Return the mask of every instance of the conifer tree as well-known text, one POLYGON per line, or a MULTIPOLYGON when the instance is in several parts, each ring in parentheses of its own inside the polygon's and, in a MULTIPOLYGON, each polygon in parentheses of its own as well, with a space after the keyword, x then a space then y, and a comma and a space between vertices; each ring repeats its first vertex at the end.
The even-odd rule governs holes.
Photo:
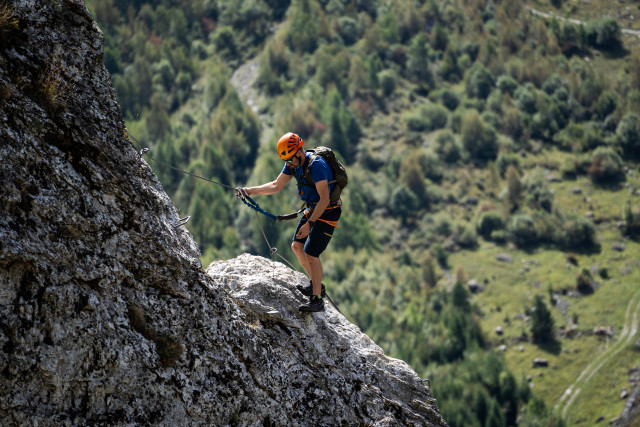
POLYGON ((549 310, 544 302, 542 297, 536 294, 533 311, 531 314, 531 330, 534 343, 543 344, 553 341, 553 337, 554 321, 549 310))

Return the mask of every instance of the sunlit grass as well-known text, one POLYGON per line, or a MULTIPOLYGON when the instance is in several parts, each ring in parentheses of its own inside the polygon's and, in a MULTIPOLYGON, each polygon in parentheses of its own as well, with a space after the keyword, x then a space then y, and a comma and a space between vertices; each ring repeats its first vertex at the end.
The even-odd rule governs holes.
MULTIPOLYGON (((594 425, 599 419, 608 421, 621 413, 624 402, 620 397, 621 388, 628 388, 628 369, 637 365, 637 354, 626 348, 616 351, 623 343, 618 342, 625 323, 629 301, 634 309, 638 300, 640 277, 640 244, 623 237, 616 224, 620 220, 622 204, 629 200, 638 204, 638 198, 625 188, 616 191, 592 185, 586 176, 572 181, 563 181, 552 184, 555 191, 554 204, 565 212, 573 212, 579 215, 591 212, 598 221, 597 238, 600 245, 600 252, 584 253, 577 248, 570 256, 568 251, 540 247, 527 252, 508 245, 500 246, 480 240, 480 247, 475 251, 464 251, 451 255, 449 259, 452 268, 463 265, 467 278, 478 280, 485 290, 473 296, 473 301, 483 312, 482 329, 494 347, 506 345, 505 355, 509 367, 517 378, 530 381, 533 390, 552 407, 558 403, 565 391, 596 358, 603 356, 602 365, 582 386, 580 393, 568 408, 567 417, 572 425, 594 425), (578 335, 574 339, 561 338, 555 351, 548 351, 522 339, 522 335, 529 334, 529 324, 522 319, 526 308, 532 306, 534 295, 541 295, 551 311, 557 329, 577 322, 578 335), (604 278, 596 273, 593 278, 598 282, 597 290, 591 295, 574 296, 562 295, 562 291, 575 291, 577 274, 584 268, 590 270, 607 270, 604 278), (612 326, 615 335, 610 340, 593 336, 593 329, 599 326, 612 326), (549 368, 533 368, 532 361, 538 357, 548 359, 549 368), (559 304, 552 304, 549 295, 550 290, 563 300, 566 309, 562 312, 559 304), (509 254, 513 259, 512 263, 499 262, 494 256, 501 253, 509 254), (574 194, 571 190, 575 185, 584 189, 583 194, 574 194), (625 250, 621 251, 613 249, 615 243, 624 243, 625 250), (496 335, 496 326, 502 326, 503 336, 496 335), (577 262, 577 266, 568 262, 569 256, 577 262)), ((637 176, 632 175, 624 182, 637 189, 639 182, 637 176)), ((524 167, 531 167, 545 159, 539 156, 524 167)))

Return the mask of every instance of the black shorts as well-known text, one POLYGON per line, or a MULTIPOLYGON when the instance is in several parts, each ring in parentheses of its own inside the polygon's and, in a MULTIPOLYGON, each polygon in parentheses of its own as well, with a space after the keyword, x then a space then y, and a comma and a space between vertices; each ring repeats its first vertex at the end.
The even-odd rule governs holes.
POLYGON ((293 237, 293 241, 304 244, 304 252, 309 255, 315 257, 319 257, 321 253, 325 250, 332 236, 341 215, 341 207, 337 206, 333 207, 329 206, 320 218, 316 221, 307 237, 300 239, 296 238, 298 230, 308 221, 308 217, 312 214, 306 211, 299 222, 293 237))

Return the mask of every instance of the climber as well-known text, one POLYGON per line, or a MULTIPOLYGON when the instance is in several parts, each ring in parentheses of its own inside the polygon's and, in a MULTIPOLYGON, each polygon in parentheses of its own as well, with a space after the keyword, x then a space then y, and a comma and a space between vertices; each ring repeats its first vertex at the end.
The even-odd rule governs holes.
POLYGON ((334 186, 334 174, 328 162, 320 156, 313 156, 302 148, 304 142, 297 134, 289 132, 280 138, 276 145, 279 158, 286 161, 282 171, 274 181, 253 187, 240 187, 235 189, 236 196, 242 199, 252 195, 269 195, 278 193, 295 176, 300 197, 306 204, 306 208, 299 222, 292 240, 291 247, 310 279, 309 286, 298 286, 298 290, 309 297, 309 302, 299 307, 301 312, 316 312, 324 310, 325 287, 322 283, 323 268, 319 256, 326 248, 332 236, 341 215, 341 199, 330 202, 330 194, 334 186), (312 182, 307 181, 304 173, 309 168, 312 182))

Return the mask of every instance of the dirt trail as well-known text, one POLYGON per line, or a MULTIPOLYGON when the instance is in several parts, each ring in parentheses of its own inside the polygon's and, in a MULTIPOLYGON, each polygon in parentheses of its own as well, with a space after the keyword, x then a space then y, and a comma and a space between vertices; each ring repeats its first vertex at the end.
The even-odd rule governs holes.
POLYGON ((252 110, 258 118, 262 126, 260 137, 260 144, 273 143, 272 138, 273 136, 271 130, 273 126, 273 119, 270 115, 260 111, 258 104, 260 94, 257 88, 253 85, 259 69, 259 61, 256 56, 235 70, 230 80, 232 85, 238 93, 240 97, 252 110))
MULTIPOLYGON (((587 22, 571 18, 566 18, 550 13, 543 12, 533 8, 528 7, 529 11, 533 14, 547 19, 552 19, 554 18, 562 22, 569 22, 576 25, 583 25, 587 22)), ((631 29, 621 29, 622 34, 630 34, 640 36, 640 31, 631 29)))
POLYGON ((640 316, 640 290, 631 299, 627 307, 624 324, 620 336, 617 341, 602 353, 595 358, 580 374, 573 384, 569 386, 554 408, 559 411, 564 419, 571 405, 579 395, 582 389, 594 375, 596 375, 603 366, 611 361, 617 354, 631 343, 638 331, 640 316))

